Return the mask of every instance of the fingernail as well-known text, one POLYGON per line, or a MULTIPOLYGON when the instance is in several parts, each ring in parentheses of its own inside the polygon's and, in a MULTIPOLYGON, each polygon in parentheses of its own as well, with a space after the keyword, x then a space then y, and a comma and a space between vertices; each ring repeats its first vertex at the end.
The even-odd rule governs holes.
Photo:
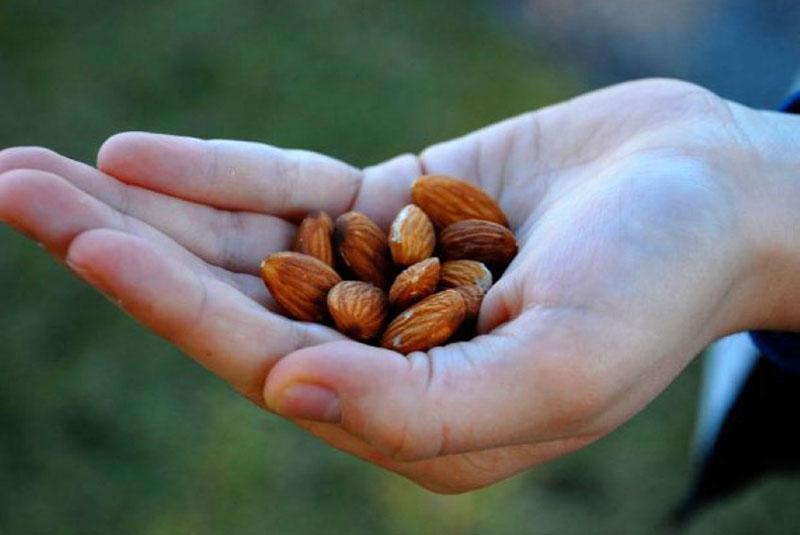
POLYGON ((335 392, 327 388, 318 385, 301 383, 296 383, 286 388, 280 395, 274 408, 276 412, 286 417, 333 423, 338 423, 341 419, 341 411, 339 398, 335 392))

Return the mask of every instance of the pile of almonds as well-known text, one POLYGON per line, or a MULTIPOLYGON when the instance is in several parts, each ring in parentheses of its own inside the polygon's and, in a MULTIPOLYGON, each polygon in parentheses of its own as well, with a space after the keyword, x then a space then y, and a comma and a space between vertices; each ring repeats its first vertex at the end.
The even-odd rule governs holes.
POLYGON ((298 320, 334 324, 339 331, 352 338, 364 342, 378 341, 381 346, 406 354, 442 345, 455 336, 467 338, 473 331, 483 297, 492 284, 516 255, 518 246, 506 217, 492 198, 471 183, 440 175, 426 175, 414 180, 411 192, 413 204, 405 206, 396 217, 387 235, 363 213, 349 212, 340 215, 335 222, 324 212, 312 212, 300 224, 291 251, 276 253, 264 259, 261 265, 262 277, 275 300, 287 315, 298 320), (340 273, 351 279, 344 281, 340 273), (390 315, 394 318, 385 326, 390 315))

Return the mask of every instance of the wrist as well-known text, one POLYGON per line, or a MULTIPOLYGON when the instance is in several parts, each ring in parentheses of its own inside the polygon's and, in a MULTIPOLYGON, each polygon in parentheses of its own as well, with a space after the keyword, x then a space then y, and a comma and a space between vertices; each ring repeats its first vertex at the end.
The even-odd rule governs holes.
POLYGON ((745 291, 741 292, 739 322, 734 330, 756 329, 800 331, 800 117, 785 114, 750 110, 737 105, 731 105, 732 111, 747 140, 740 149, 735 181, 743 225, 743 254, 747 259, 747 275, 743 278, 745 291))

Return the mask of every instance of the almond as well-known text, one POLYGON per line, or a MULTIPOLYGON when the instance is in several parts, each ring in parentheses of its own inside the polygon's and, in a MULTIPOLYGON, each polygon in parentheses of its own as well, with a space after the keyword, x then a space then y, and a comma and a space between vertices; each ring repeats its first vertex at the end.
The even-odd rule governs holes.
POLYGON ((264 259, 261 264, 261 276, 274 299, 286 312, 292 318, 304 321, 322 321, 326 314, 326 297, 329 290, 342 280, 330 266, 311 256, 294 252, 282 252, 273 254, 264 259))
POLYGON ((409 267, 399 274, 392 285, 389 292, 389 302, 398 309, 404 309, 434 292, 439 282, 440 268, 439 259, 434 257, 424 260, 409 267))
POLYGON ((488 291, 493 282, 492 274, 490 270, 481 262, 473 260, 450 260, 442 264, 439 284, 443 288, 455 288, 464 285, 477 285, 484 292, 488 291))
POLYGON ((471 219, 454 223, 443 230, 440 235, 439 242, 444 257, 448 260, 468 259, 482 262, 500 268, 505 267, 513 259, 517 252, 518 246, 514 236, 509 229, 501 225, 487 221, 471 219))
POLYGON ((359 341, 365 341, 375 338, 380 332, 385 322, 388 311, 388 306, 386 296, 383 291, 370 283, 358 281, 343 281, 332 288, 327 296, 328 310, 338 330, 344 334, 359 341))
POLYGON ((479 313, 484 295, 484 291, 478 286, 474 284, 467 284, 455 288, 461 295, 465 303, 465 322, 476 319, 479 313))
POLYGON ((335 226, 335 240, 341 260, 348 270, 358 279, 369 282, 380 288, 386 288, 391 265, 387 240, 385 235, 376 224, 365 215, 358 212, 347 212, 337 218, 335 226))
POLYGON ((400 266, 409 266, 431 257, 435 247, 435 231, 432 223, 426 214, 418 207, 412 204, 404 207, 397 216, 391 226, 388 241, 392 257, 395 263, 400 266))
POLYGON ((333 260, 332 235, 334 227, 333 222, 329 215, 323 211, 315 211, 306 216, 299 226, 292 247, 292 251, 312 256, 333 267, 333 260))
POLYGON ((390 323, 381 340, 381 346, 406 354, 416 351, 426 351, 445 342, 454 334, 465 318, 466 308, 463 297, 457 290, 446 290, 427 297, 403 312, 390 323))
POLYGON ((479 219, 493 222, 508 227, 508 221, 505 215, 494 200, 480 188, 468 182, 441 175, 425 175, 416 179, 412 185, 411 195, 413 203, 420 207, 438 228, 443 228, 459 221, 470 219, 479 219))

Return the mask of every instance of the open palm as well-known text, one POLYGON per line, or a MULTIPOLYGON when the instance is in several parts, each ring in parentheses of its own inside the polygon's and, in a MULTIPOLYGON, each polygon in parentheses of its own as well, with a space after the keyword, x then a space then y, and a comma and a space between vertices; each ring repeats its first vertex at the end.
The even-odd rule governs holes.
POLYGON ((580 447, 615 429, 655 397, 706 344, 747 320, 737 317, 748 284, 740 284, 746 270, 740 247, 747 229, 737 227, 736 198, 720 178, 737 173, 736 164, 696 147, 743 142, 731 106, 699 88, 675 82, 651 81, 623 85, 518 117, 451 141, 362 170, 320 155, 250 143, 131 133, 114 136, 99 150, 98 170, 43 149, 21 148, 0 152, 0 218, 38 241, 126 311, 220 376, 250 400, 280 413, 335 446, 443 493, 477 488, 580 447), (334 216, 351 209, 364 212, 385 228, 409 198, 410 183, 422 173, 448 174, 475 182, 500 201, 519 240, 521 253, 483 301, 477 338, 408 356, 349 341, 327 327, 291 321, 278 314, 257 273, 260 260, 271 252, 288 249, 298 219, 309 210, 324 209, 334 216))

